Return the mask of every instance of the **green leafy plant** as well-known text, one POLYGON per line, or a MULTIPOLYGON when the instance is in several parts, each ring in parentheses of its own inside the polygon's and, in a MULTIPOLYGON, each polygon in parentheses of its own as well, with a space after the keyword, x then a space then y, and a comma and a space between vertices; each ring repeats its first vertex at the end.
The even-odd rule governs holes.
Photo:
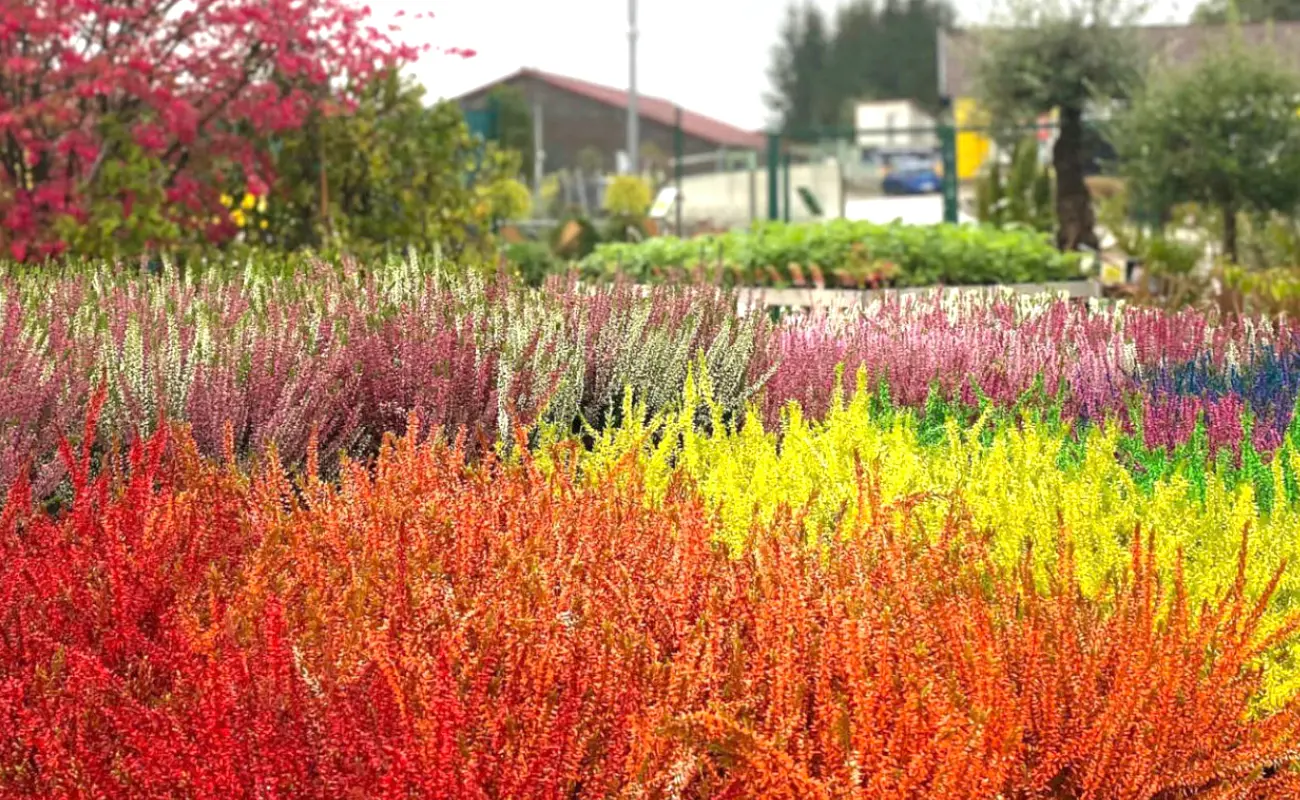
POLYGON ((653 200, 650 186, 643 178, 633 175, 620 175, 613 178, 606 189, 603 205, 605 211, 611 215, 632 218, 642 217, 647 213, 653 200))
POLYGON ((501 175, 493 180, 478 186, 477 191, 480 204, 476 210, 480 215, 485 216, 495 223, 526 218, 531 214, 532 200, 529 189, 516 179, 501 175))
POLYGON ((644 178, 634 175, 619 175, 612 179, 606 189, 603 204, 608 216, 604 239, 611 242, 641 241, 647 236, 646 217, 653 200, 651 187, 644 178))
POLYGON ((549 275, 559 273, 563 267, 563 261, 555 255, 547 243, 526 241, 509 244, 504 251, 504 255, 513 273, 526 285, 532 287, 540 287, 549 275))
POLYGON ((86 190, 84 216, 62 215, 55 224, 55 235, 67 245, 68 251, 84 257, 107 258, 139 255, 155 248, 178 244, 186 234, 192 239, 199 238, 212 220, 196 218, 183 230, 175 215, 169 213, 166 186, 168 170, 162 159, 136 143, 130 130, 110 117, 102 121, 99 128, 106 147, 112 147, 117 157, 105 160, 96 180, 86 190))
POLYGON ((355 109, 346 114, 312 117, 304 127, 279 139, 265 245, 285 250, 338 248, 362 256, 408 247, 427 252, 488 254, 496 251, 490 235, 493 222, 503 217, 515 194, 505 182, 519 174, 519 155, 476 140, 470 133, 459 107, 447 101, 426 107, 423 87, 392 72, 365 89, 355 109))
POLYGON ((1004 176, 1002 163, 996 158, 978 180, 976 186, 977 217, 982 222, 997 226, 1020 225, 1046 233, 1054 230, 1055 220, 1053 205, 1054 181, 1050 168, 1039 164, 1037 138, 1028 137, 1018 141, 1012 151, 1009 167, 1004 176))
POLYGON ((835 220, 816 224, 763 223, 746 232, 731 232, 688 239, 661 237, 634 244, 602 244, 580 264, 584 275, 592 279, 612 278, 617 271, 645 282, 665 280, 682 271, 718 276, 724 284, 752 286, 823 285, 830 287, 857 287, 887 283, 898 286, 961 285, 1034 282, 1077 279, 1081 273, 1078 255, 1059 252, 1044 234, 1022 229, 1001 230, 991 226, 915 226, 835 220))

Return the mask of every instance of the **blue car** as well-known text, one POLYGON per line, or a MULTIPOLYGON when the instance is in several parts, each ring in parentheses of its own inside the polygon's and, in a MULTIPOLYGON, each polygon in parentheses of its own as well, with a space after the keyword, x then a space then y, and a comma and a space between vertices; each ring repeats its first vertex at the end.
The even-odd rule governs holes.
POLYGON ((885 195, 908 195, 931 194, 942 191, 942 167, 936 158, 895 158, 888 166, 882 182, 882 189, 885 195))

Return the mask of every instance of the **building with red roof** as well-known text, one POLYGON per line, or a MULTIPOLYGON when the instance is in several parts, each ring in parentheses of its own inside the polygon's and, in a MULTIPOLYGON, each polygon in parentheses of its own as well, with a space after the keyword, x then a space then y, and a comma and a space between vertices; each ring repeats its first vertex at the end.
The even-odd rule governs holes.
MULTIPOLYGON (((585 150, 600 154, 602 169, 615 169, 616 154, 626 149, 628 93, 623 90, 530 68, 526 68, 460 96, 457 100, 466 111, 486 108, 492 90, 502 85, 517 88, 532 106, 541 108, 545 169, 550 171, 578 166, 578 153, 585 150)), ((764 134, 746 130, 686 109, 680 109, 683 156, 690 156, 727 150, 742 151, 760 151, 766 146, 764 134)), ((670 100, 638 94, 640 137, 643 153, 649 145, 668 158, 674 154, 674 132, 679 110, 670 100)))

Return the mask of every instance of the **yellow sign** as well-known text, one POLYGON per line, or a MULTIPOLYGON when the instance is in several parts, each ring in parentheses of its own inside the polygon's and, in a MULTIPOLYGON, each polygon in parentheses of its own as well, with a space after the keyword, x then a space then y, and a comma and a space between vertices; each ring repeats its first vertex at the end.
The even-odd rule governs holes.
POLYGON ((984 121, 974 98, 957 98, 953 105, 954 121, 958 131, 956 139, 957 176, 959 181, 971 180, 978 175, 991 150, 992 141, 980 131, 961 130, 966 127, 978 127, 984 121))

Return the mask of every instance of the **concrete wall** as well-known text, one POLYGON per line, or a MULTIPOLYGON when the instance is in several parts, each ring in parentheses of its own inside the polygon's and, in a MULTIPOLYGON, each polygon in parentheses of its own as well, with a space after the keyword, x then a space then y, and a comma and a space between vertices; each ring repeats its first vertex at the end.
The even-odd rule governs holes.
MULTIPOLYGON (((682 180, 682 221, 687 226, 707 222, 720 226, 743 226, 751 223, 751 197, 754 219, 765 220, 768 215, 767 172, 761 165, 753 174, 746 170, 686 176, 682 180)), ((807 187, 822 206, 824 218, 837 218, 843 216, 845 200, 842 169, 837 161, 831 160, 822 163, 790 165, 791 193, 791 220, 808 221, 815 219, 806 210, 797 192, 799 187, 807 187)), ((784 187, 778 174, 778 198, 784 203, 784 187)))
POLYGON ((910 297, 927 299, 938 293, 946 297, 975 296, 1046 295, 1065 299, 1080 300, 1102 297, 1102 286, 1096 281, 1085 279, 1081 280, 1026 284, 980 285, 938 288, 934 286, 878 290, 855 290, 799 288, 780 289, 762 288, 741 288, 736 291, 738 308, 742 314, 763 308, 780 307, 796 309, 801 308, 827 310, 852 308, 887 299, 910 297))
POLYGON ((909 100, 861 102, 855 108, 855 121, 858 132, 858 146, 865 147, 936 147, 938 143, 934 130, 937 121, 909 100), (926 132, 916 132, 909 129, 927 128, 926 132))

